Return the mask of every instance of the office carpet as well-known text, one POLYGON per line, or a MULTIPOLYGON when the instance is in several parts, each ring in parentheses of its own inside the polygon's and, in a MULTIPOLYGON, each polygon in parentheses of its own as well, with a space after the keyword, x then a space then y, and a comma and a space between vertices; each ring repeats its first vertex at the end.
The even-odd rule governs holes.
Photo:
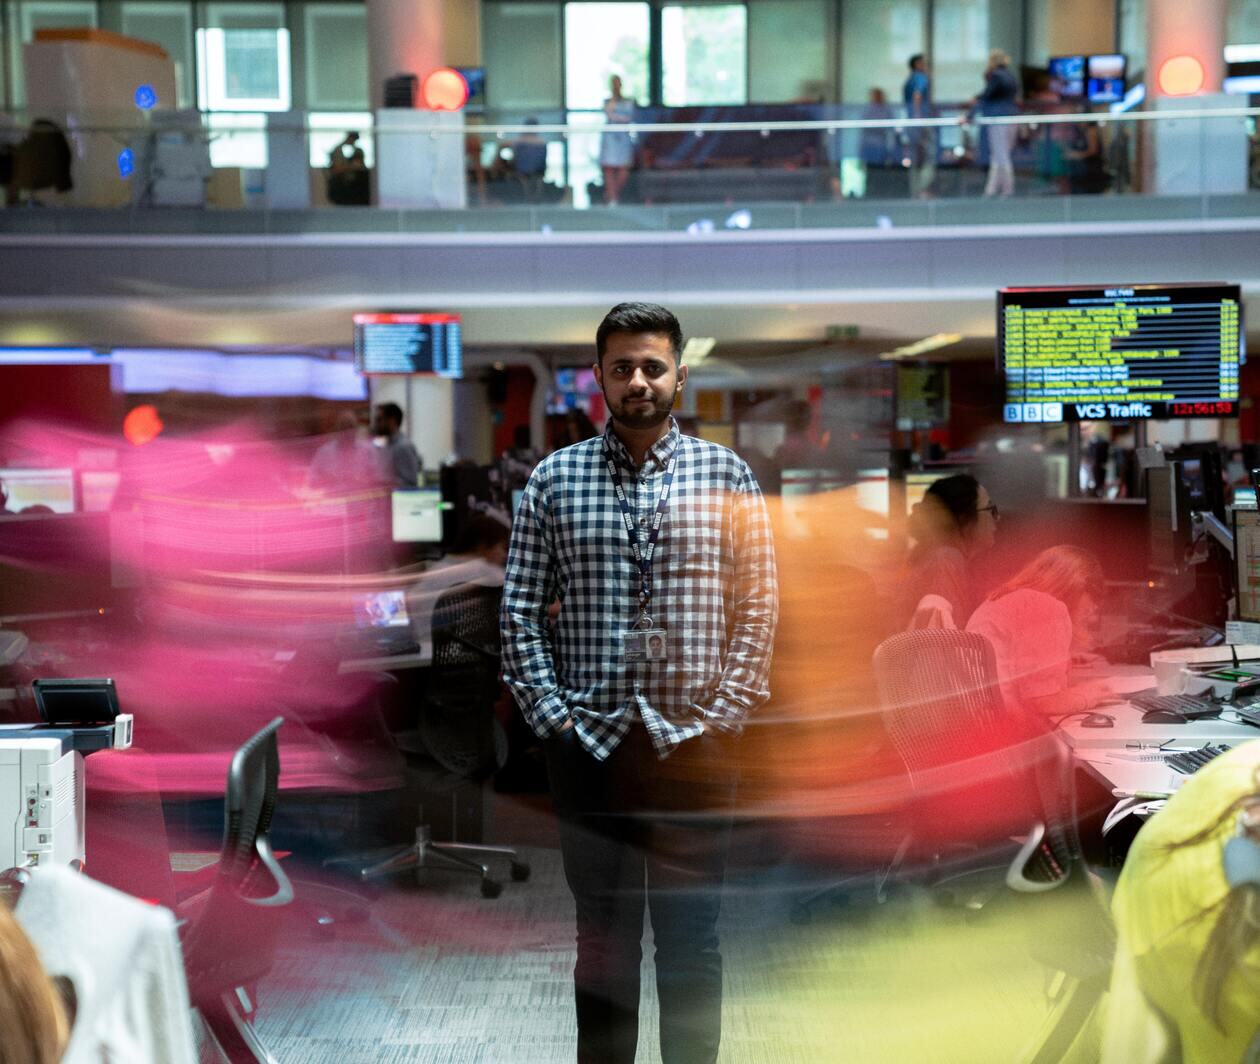
MULTIPOLYGON (((878 907, 863 889, 844 907, 821 905, 809 925, 792 924, 788 914, 801 871, 766 865, 735 871, 721 922, 727 970, 722 1064, 772 1064, 924 1060, 980 1064, 1013 1060, 1048 1010, 1045 993, 1047 969, 1030 957, 1029 940, 1053 937, 1062 945, 1065 929, 1088 926, 1075 898, 1048 896, 1003 898, 979 915, 941 907, 925 892, 909 888, 878 907)), ((555 848, 533 845, 524 851, 534 870, 528 883, 506 883, 500 899, 481 899, 475 878, 434 870, 419 887, 412 876, 400 876, 367 906, 365 920, 339 923, 331 937, 318 932, 309 912, 293 912, 274 972, 260 986, 258 1030, 280 1060, 317 1064, 424 1062, 432 1064, 540 1064, 573 1059, 576 1039, 571 997, 572 909, 555 848)), ((639 1062, 659 1061, 654 980, 646 961, 639 1062)), ((534 837, 546 838, 548 827, 539 819, 534 837)))

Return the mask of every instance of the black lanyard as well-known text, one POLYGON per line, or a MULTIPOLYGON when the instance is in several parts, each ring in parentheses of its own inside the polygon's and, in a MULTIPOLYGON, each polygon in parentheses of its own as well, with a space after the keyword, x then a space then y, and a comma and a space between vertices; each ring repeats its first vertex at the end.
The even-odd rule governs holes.
POLYGON ((621 476, 611 452, 606 445, 604 449, 604 456, 609 472, 636 563, 640 572, 639 608, 641 614, 645 614, 652 595, 652 580, 651 563, 662 523, 669 506, 669 501, 677 458, 676 448, 667 465, 661 490, 645 545, 641 546, 639 533, 624 488, 621 476))

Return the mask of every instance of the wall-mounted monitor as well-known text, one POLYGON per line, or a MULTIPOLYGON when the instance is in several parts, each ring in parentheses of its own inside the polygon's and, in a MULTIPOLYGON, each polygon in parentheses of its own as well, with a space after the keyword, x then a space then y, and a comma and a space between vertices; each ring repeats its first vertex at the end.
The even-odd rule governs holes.
POLYGON ((353 318, 355 364, 360 373, 367 375, 431 375, 457 379, 462 377, 462 353, 461 320, 458 315, 442 313, 380 313, 356 313, 353 318))
POLYGON ((1220 283, 1100 287, 1010 288, 997 292, 997 364, 1005 379, 1004 421, 1018 423, 1237 416, 1239 409, 1239 368, 1244 358, 1240 286, 1220 283))
POLYGON ((1082 99, 1085 94, 1085 79, 1086 61, 1084 55, 1053 56, 1048 61, 1049 87, 1060 99, 1067 100, 1082 99))
POLYGON ((1086 63, 1086 94, 1089 102, 1093 104, 1108 104, 1122 101, 1125 97, 1126 85, 1126 57, 1121 54, 1088 55, 1086 63))
POLYGON ((475 110, 484 108, 486 101, 486 72, 484 67, 478 66, 460 66, 454 68, 464 79, 468 89, 468 98, 465 104, 465 109, 475 110))

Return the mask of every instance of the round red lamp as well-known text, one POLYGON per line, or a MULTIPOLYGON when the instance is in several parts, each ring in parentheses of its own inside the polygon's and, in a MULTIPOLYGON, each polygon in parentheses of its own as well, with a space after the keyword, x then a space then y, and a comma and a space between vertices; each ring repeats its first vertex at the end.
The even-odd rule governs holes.
POLYGON ((427 75, 422 84, 422 99, 427 109, 439 111, 458 111, 465 105, 469 96, 469 87, 463 75, 451 68, 439 68, 427 75))
POLYGON ((1161 92, 1167 96, 1187 96, 1194 95, 1202 89, 1205 81, 1205 72, 1202 63, 1195 57, 1188 55, 1180 55, 1169 58, 1159 67, 1158 80, 1161 92))

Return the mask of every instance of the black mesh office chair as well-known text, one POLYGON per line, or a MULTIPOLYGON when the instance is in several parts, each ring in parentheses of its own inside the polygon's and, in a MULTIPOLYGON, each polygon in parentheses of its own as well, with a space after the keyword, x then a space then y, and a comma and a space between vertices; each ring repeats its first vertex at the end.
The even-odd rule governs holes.
MULTIPOLYGON (((943 876, 929 877, 936 887, 964 884, 972 901, 1000 894, 1002 885, 1022 895, 1064 888, 1080 892, 1080 903, 1070 908, 1072 925, 1060 936, 1047 936, 1041 923, 1029 923, 1029 953, 1054 976, 1049 980, 1051 1007, 1016 1059, 1032 1064, 1062 1061, 1106 991, 1114 947, 1114 933, 1103 886, 1086 868, 1078 835, 1072 758, 1068 749, 1039 722, 1023 720, 1001 697, 992 645, 978 634, 942 629, 925 629, 900 633, 881 643, 874 656, 875 679, 889 735, 906 766, 914 792, 913 804, 920 814, 956 787, 968 787, 967 771, 974 767, 985 774, 977 794, 992 786, 1013 798, 1006 820, 1016 838, 1010 845, 988 845, 966 855, 943 876)), ((939 826, 940 820, 919 815, 897 855, 902 860, 916 844, 932 859, 932 873, 940 873, 943 847, 966 836, 946 831, 946 838, 923 836, 924 827, 939 826)))
MULTIPOLYGON (((445 794, 454 805, 459 786, 485 779, 506 761, 506 741, 493 713, 499 693, 499 588, 464 584, 441 594, 435 604, 433 618, 433 680, 420 711, 417 730, 398 735, 399 746, 407 757, 409 767, 422 777, 427 790, 445 794)), ((511 847, 435 841, 422 809, 414 843, 358 871, 361 879, 370 879, 404 870, 432 866, 476 873, 480 876, 483 897, 498 897, 502 887, 483 858, 508 858, 511 879, 524 882, 531 871, 511 847)))
POLYGON ((252 1026, 253 1002, 252 985, 270 970, 285 907, 294 900, 293 887, 272 852, 268 834, 277 797, 279 770, 277 732, 284 719, 278 716, 236 751, 229 766, 225 799, 225 825, 222 849, 212 886, 177 906, 191 1000, 223 1052, 233 1062, 274 1061, 252 1026))

